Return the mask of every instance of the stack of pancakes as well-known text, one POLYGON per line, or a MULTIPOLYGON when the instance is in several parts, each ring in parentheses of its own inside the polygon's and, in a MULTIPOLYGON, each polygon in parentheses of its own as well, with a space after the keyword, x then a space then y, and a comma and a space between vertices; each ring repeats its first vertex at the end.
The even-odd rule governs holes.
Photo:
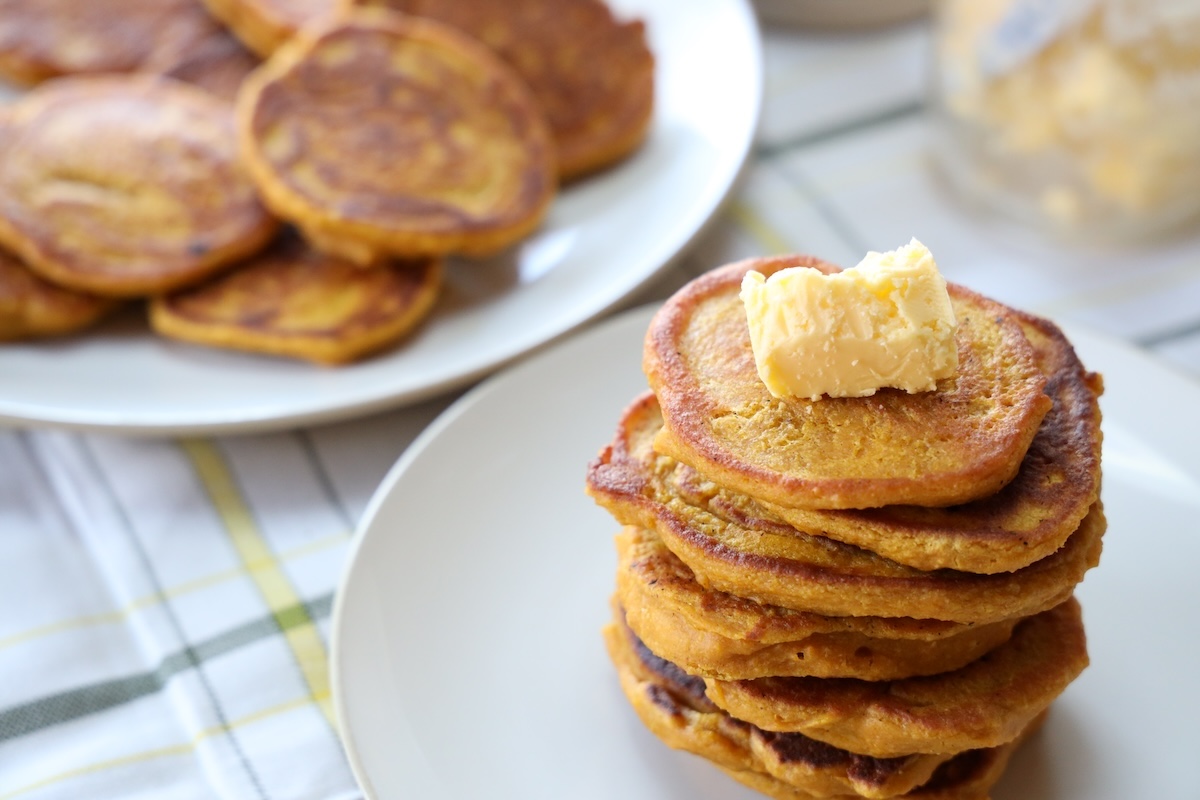
POLYGON ((912 394, 887 388, 865 398, 778 399, 771 395, 758 377, 738 288, 750 269, 767 275, 787 267, 837 270, 814 259, 793 256, 740 262, 711 272, 682 289, 657 313, 646 336, 644 365, 652 390, 627 407, 613 442, 588 467, 587 492, 621 523, 614 621, 604 633, 623 688, 643 722, 668 745, 702 755, 743 783, 777 798, 842 797, 984 798, 1015 748, 1038 725, 1052 702, 1087 665, 1085 637, 1073 588, 1099 559, 1105 520, 1100 503, 1100 378, 1086 371, 1058 327, 951 284, 960 368, 931 392, 912 394))

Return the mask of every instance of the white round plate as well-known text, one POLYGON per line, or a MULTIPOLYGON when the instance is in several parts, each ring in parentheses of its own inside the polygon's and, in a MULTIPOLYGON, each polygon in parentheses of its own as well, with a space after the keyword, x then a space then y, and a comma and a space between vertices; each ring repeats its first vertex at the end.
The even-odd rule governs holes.
POLYGON ((482 263, 453 263, 442 298, 433 316, 413 337, 393 351, 359 364, 334 369, 174 342, 151 336, 138 314, 69 340, 0 346, 0 421, 139 433, 220 432, 269 429, 343 418, 415 401, 463 385, 608 310, 670 263, 694 238, 724 200, 746 160, 759 117, 762 92, 761 46, 752 10, 744 0, 612 0, 617 16, 644 18, 656 63, 656 113, 649 139, 633 157, 613 169, 569 186, 559 195, 542 229, 504 256, 482 263))
MULTIPOLYGON (((638 365, 649 311, 637 310, 615 318, 484 383, 454 404, 410 447, 388 476, 368 508, 337 598, 334 614, 333 673, 335 699, 350 762, 368 797, 380 800, 498 797, 648 800, 758 797, 696 757, 670 750, 645 731, 622 695, 600 637, 614 583, 616 523, 583 494, 585 465, 614 434, 621 409, 646 385, 638 365)), ((1093 663, 1056 704, 1046 726, 1018 753, 993 800, 1128 800, 1135 797, 1195 799, 1196 710, 1200 705, 1194 613, 1200 606, 1195 566, 1200 560, 1200 427, 1194 423, 1200 387, 1124 345, 1073 328, 1068 331, 1086 364, 1106 375, 1104 497, 1110 524, 1102 563, 1079 588, 1093 663)))

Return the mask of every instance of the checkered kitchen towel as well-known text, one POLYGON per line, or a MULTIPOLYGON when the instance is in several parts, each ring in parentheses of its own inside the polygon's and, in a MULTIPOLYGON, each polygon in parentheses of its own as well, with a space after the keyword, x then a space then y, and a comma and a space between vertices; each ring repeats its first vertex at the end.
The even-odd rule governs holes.
POLYGON ((55 432, 0 432, 0 798, 295 798, 329 800, 361 796, 347 766, 335 728, 328 671, 330 612, 354 522, 389 465, 445 402, 370 420, 308 432, 226 439, 146 440, 55 432))

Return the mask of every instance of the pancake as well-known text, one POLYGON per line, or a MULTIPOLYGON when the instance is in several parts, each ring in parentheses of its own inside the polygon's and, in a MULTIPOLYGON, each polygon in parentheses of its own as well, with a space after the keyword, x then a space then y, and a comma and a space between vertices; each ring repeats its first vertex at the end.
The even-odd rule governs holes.
POLYGON ((0 77, 22 84, 34 84, 47 79, 65 75, 141 71, 159 72, 162 65, 173 61, 175 53, 208 36, 219 28, 198 0, 0 0, 0 77))
POLYGON ((228 104, 195 87, 150 75, 69 77, 46 83, 24 96, 11 108, 0 156, 0 241, 36 272, 59 285, 101 295, 134 296, 160 293, 198 282, 263 247, 278 226, 266 213, 237 158, 231 113, 228 104))
POLYGON ((799 733, 850 751, 884 758, 916 753, 955 753, 965 750, 997 746, 1015 739, 1089 664, 1079 604, 1072 598, 1055 608, 1020 622, 1009 641, 962 669, 938 675, 875 683, 853 679, 775 678, 731 682, 705 679, 709 699, 732 716, 768 730, 799 733))
POLYGON ((39 277, 6 253, 0 250, 0 341, 57 336, 72 333, 90 326, 116 307, 116 301, 62 288, 39 277))
POLYGON ((947 761, 950 756, 922 755, 885 759, 862 756, 818 742, 800 734, 774 734, 728 716, 704 696, 704 683, 682 671, 678 666, 657 656, 618 621, 605 627, 604 634, 609 654, 616 666, 622 689, 644 724, 668 746, 702 756, 724 769, 761 775, 801 792, 795 797, 836 796, 889 797, 906 792, 929 780, 939 765, 947 761))
POLYGON ((797 528, 863 547, 898 562, 924 570, 947 568, 979 573, 1009 572, 1026 566, 1058 550, 1100 496, 1101 416, 1097 398, 1102 389, 1100 376, 1086 371, 1061 330, 1047 320, 1016 312, 1024 333, 1034 347, 1038 367, 1048 378, 1046 390, 1054 405, 1041 424, 1014 479, 993 496, 950 508, 895 506, 863 510, 829 510, 793 509, 765 502, 767 509, 797 528))
POLYGON ((886 388, 869 397, 805 399, 772 397, 757 373, 739 290, 742 277, 752 269, 768 275, 786 267, 807 266, 830 272, 837 268, 803 255, 748 260, 717 269, 691 282, 669 299, 655 316, 646 337, 643 363, 650 385, 661 401, 666 424, 656 443, 658 450, 690 465, 721 485, 781 506, 805 508, 868 508, 896 504, 947 506, 991 496, 1012 479, 1051 404, 1031 346, 1010 309, 952 284, 948 287, 958 324, 959 369, 955 377, 939 381, 937 390, 913 394, 886 388))
POLYGON ((908 617, 977 624, 1008 620, 1046 610, 1064 601, 1089 568, 1098 563, 1106 522, 1099 502, 1095 504, 1062 549, 1016 572, 982 575, 950 570, 923 571, 895 563, 862 548, 798 531, 748 497, 719 488, 688 467, 653 451, 663 421, 653 394, 646 393, 625 411, 615 438, 588 467, 586 490, 622 524, 652 529, 706 588, 773 605, 830 616, 908 617))
POLYGON ((830 617, 759 604, 744 598, 703 588, 691 571, 663 545, 653 532, 631 526, 616 537, 618 555, 617 598, 630 629, 656 653, 694 675, 730 680, 780 676, 853 677, 868 680, 885 680, 957 670, 1009 639, 1016 619, 975 626, 909 618, 830 617))
POLYGON ((518 240, 538 226, 555 192, 553 148, 546 122, 523 83, 486 48, 459 32, 437 23, 380 10, 359 10, 327 28, 307 31, 287 44, 248 79, 238 99, 240 146, 266 202, 277 214, 297 224, 318 248, 367 265, 385 256, 412 257, 453 252, 476 256, 491 253, 518 240))
POLYGON ((226 30, 219 30, 178 53, 176 59, 158 72, 163 76, 198 86, 227 101, 233 102, 242 83, 260 61, 226 30))
POLYGON ((376 0, 397 10, 438 20, 466 32, 488 46, 526 81, 546 114, 555 139, 559 177, 566 180, 598 170, 624 157, 643 141, 651 120, 654 94, 654 58, 647 45, 642 21, 618 21, 601 0, 462 0, 376 0))
POLYGON ((156 298, 149 309, 152 328, 162 335, 195 343, 294 357, 332 365, 352 361, 396 343, 426 317, 433 306, 440 286, 441 262, 437 259, 408 262, 393 262, 368 270, 314 251, 294 235, 285 235, 272 247, 232 271, 201 286, 156 298))
POLYGON ((202 0, 211 14, 228 26, 243 44, 264 59, 269 56, 302 27, 324 17, 332 16, 349 5, 348 0, 202 0))

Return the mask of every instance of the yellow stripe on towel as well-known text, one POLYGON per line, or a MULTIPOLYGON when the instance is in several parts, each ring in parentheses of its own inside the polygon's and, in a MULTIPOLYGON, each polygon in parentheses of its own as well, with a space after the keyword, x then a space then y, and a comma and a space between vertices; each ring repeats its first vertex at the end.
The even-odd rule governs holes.
POLYGON ((280 627, 298 663, 309 690, 311 700, 317 704, 331 725, 337 730, 331 699, 327 652, 317 630, 298 595, 263 536, 222 455, 210 440, 182 440, 181 445, 194 467, 247 571, 259 590, 271 612, 277 616, 286 609, 305 616, 303 621, 280 619, 280 627))

